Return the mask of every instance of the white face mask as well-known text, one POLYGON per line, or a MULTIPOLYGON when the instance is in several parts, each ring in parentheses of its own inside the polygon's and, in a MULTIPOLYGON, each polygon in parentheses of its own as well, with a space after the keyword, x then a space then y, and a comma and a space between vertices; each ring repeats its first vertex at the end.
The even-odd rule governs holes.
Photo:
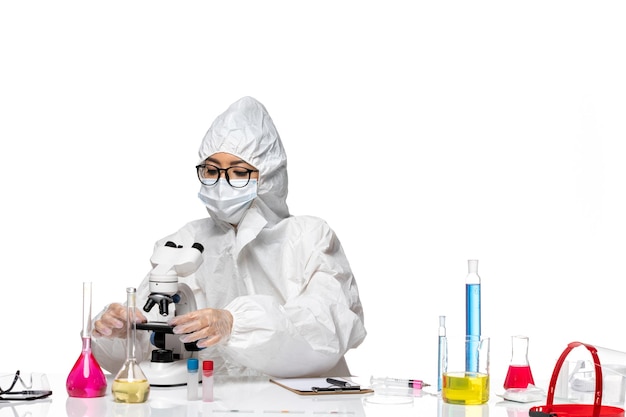
MULTIPOLYGON (((210 186, 202 185, 198 196, 208 209, 211 215, 216 217, 221 220, 235 225, 239 223, 257 195, 257 179, 250 179, 247 185, 241 188, 233 188, 224 178, 220 178, 216 184, 210 186)), ((231 184, 240 181, 247 181, 245 180, 231 180, 231 184)))

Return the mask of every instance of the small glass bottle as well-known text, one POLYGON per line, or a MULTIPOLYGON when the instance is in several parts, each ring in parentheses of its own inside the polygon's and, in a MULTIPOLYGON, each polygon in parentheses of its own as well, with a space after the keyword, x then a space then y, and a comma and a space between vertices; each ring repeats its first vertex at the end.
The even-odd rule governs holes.
POLYGON ((203 361, 202 374, 202 394, 203 392, 202 400, 205 402, 213 402, 213 361, 209 360, 203 361))
POLYGON ((534 381, 528 359, 528 350, 529 340, 527 336, 516 335, 518 336, 512 336, 512 355, 510 363, 504 383, 504 389, 517 388, 527 388, 529 384, 534 385, 534 381))
POLYGON ((112 392, 114 401, 121 403, 142 403, 148 400, 150 388, 149 382, 137 362, 135 356, 135 348, 136 326, 135 318, 136 298, 136 288, 129 287, 127 290, 127 318, 126 322, 127 330, 127 357, 124 364, 116 376, 112 385, 112 392))
POLYGON ((66 388, 69 396, 73 397, 86 398, 101 397, 106 394, 107 383, 106 378, 100 366, 94 356, 91 349, 91 333, 92 329, 91 318, 92 290, 92 282, 83 282, 83 305, 82 330, 81 334, 82 342, 82 350, 81 354, 75 363, 66 380, 66 388))
POLYGON ((198 371, 199 363, 198 359, 194 358, 188 358, 187 361, 187 369, 188 373, 187 384, 187 400, 194 401, 199 399, 198 391, 199 387, 199 378, 198 371))

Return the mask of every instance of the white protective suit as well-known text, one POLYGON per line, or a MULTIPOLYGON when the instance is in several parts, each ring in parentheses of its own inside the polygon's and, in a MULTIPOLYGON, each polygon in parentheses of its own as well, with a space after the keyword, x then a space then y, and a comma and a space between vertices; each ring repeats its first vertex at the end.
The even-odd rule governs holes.
MULTIPOLYGON (((279 377, 350 375, 343 355, 350 349, 357 347, 365 338, 364 318, 356 283, 340 243, 332 229, 321 219, 309 216, 290 216, 286 202, 287 192, 286 154, 272 120, 262 104, 250 97, 244 97, 233 104, 214 121, 204 138, 199 151, 200 163, 214 153, 225 152, 238 156, 259 170, 258 195, 236 229, 229 224, 210 217, 190 222, 177 232, 158 241, 155 245, 162 245, 169 240, 186 247, 198 241, 204 246, 203 263, 195 274, 179 279, 192 287, 199 309, 206 307, 229 310, 235 319, 229 339, 199 352, 200 358, 214 360, 216 374, 253 375, 263 374, 279 377)), ((93 349, 99 363, 113 373, 120 369, 125 358, 125 340, 103 337, 94 340, 93 349)), ((138 331, 137 356, 147 361, 152 347, 148 344, 148 332, 138 331)), ((141 307, 149 295, 148 276, 137 290, 137 306, 141 307)), ((149 321, 163 321, 156 307, 147 316, 149 321)))

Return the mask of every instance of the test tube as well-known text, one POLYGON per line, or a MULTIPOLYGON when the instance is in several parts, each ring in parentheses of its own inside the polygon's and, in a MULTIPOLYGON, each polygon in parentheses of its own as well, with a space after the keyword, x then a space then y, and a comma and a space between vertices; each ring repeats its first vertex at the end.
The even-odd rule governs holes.
POLYGON ((188 378, 187 381, 187 400, 194 401, 199 399, 198 390, 199 386, 198 369, 198 359, 194 358, 189 358, 187 361, 188 378))
POLYGON ((437 387, 438 391, 441 391, 443 384, 443 373, 447 371, 447 340, 445 322, 445 316, 439 316, 438 346, 438 380, 437 387))
POLYGON ((202 374, 202 400, 205 402, 213 402, 213 361, 209 360, 203 361, 202 374))

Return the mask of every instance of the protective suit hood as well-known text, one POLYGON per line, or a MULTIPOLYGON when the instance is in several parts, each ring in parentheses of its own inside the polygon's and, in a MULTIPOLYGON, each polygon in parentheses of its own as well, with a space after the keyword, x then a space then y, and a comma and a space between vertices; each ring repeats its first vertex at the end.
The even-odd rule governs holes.
POLYGON ((262 212, 269 210, 272 214, 280 219, 288 217, 289 212, 286 200, 288 192, 287 159, 280 137, 270 116, 264 106, 253 97, 243 97, 234 103, 223 113, 216 118, 205 135, 199 150, 200 163, 204 162, 206 158, 216 153, 225 152, 236 156, 257 168, 259 173, 257 200, 261 200, 257 205, 262 212))

